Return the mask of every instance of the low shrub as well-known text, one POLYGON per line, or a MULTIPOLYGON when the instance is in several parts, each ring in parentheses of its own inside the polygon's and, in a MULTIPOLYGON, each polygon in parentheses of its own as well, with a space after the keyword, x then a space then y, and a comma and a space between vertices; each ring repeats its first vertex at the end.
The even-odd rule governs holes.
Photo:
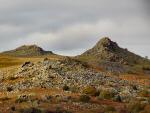
POLYGON ((41 101, 46 102, 50 102, 51 101, 53 97, 50 95, 42 95, 41 100, 41 101))
POLYGON ((6 101, 10 99, 11 98, 6 97, 2 97, 1 96, 0 101, 6 101))
POLYGON ((117 95, 113 100, 117 102, 122 102, 122 100, 120 96, 121 95, 117 95))
POLYGON ((41 110, 37 108, 23 108, 25 109, 20 109, 19 112, 22 113, 42 113, 42 110, 41 110))
POLYGON ((132 86, 133 90, 138 90, 137 86, 135 85, 132 86))
POLYGON ((64 91, 68 91, 70 89, 69 86, 65 85, 64 84, 63 89, 64 91))
POLYGON ((103 110, 107 113, 108 112, 115 112, 117 110, 112 106, 106 106, 107 107, 103 110))
POLYGON ((75 86, 71 87, 70 86, 70 91, 74 93, 75 93, 79 92, 79 88, 75 86))
POLYGON ((104 91, 101 91, 99 97, 103 99, 111 99, 115 96, 114 93, 106 90, 102 90, 104 91))
POLYGON ((145 97, 149 96, 150 92, 147 90, 146 89, 142 90, 139 94, 140 96, 145 97))
POLYGON ((142 69, 148 71, 150 71, 150 66, 143 66, 142 69))
POLYGON ((128 70, 127 73, 130 74, 137 74, 137 72, 133 70, 128 70))
POLYGON ((96 97, 100 95, 100 91, 96 91, 95 95, 93 96, 97 96, 96 97))
POLYGON ((13 88, 11 87, 7 87, 6 91, 7 90, 9 92, 13 91, 13 88))
POLYGON ((31 97, 27 95, 19 95, 16 100, 15 102, 18 103, 26 102, 32 99, 31 98, 31 97))
POLYGON ((136 102, 129 103, 127 107, 129 113, 138 113, 144 110, 145 106, 146 105, 139 102, 141 101, 134 101, 136 102))
POLYGON ((17 110, 16 109, 15 106, 12 106, 11 109, 13 111, 17 110))
POLYGON ((89 102, 91 98, 87 95, 81 95, 79 99, 81 102, 85 102, 85 103, 89 102))
MULTIPOLYGON (((55 113, 71 113, 73 112, 66 110, 61 109, 63 108, 58 107, 57 106, 55 113)), ((50 113, 51 113, 51 112, 50 111, 50 113)))
POLYGON ((18 77, 11 76, 7 78, 9 79, 7 80, 16 80, 17 78, 18 77))
POLYGON ((86 86, 83 90, 82 92, 85 94, 93 96, 95 96, 97 92, 96 88, 92 86, 86 86))

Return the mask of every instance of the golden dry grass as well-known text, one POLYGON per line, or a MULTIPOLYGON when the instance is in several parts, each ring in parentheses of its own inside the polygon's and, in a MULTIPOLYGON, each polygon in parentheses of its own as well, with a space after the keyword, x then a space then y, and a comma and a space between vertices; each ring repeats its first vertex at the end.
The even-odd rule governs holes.
POLYGON ((0 55, 0 68, 4 68, 13 66, 17 66, 22 64, 27 61, 36 62, 42 60, 42 59, 48 57, 46 58, 53 59, 57 59, 61 58, 61 56, 53 55, 38 56, 36 57, 14 57, 10 56, 0 55))
POLYGON ((150 75, 144 75, 140 74, 142 75, 130 74, 122 74, 124 75, 120 75, 120 78, 127 80, 131 82, 133 82, 133 81, 143 85, 150 85, 150 75))

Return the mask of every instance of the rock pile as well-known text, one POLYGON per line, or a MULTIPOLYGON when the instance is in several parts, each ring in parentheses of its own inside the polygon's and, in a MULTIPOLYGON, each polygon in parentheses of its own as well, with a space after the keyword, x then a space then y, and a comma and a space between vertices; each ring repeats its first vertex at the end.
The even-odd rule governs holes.
POLYGON ((14 77, 19 79, 19 81, 15 82, 9 82, 11 83, 4 82, 0 83, 0 91, 6 91, 8 87, 12 86, 11 87, 13 91, 20 91, 24 89, 30 89, 38 87, 39 88, 53 88, 53 87, 57 88, 61 88, 65 85, 69 86, 69 88, 77 87, 75 88, 77 88, 79 92, 87 85, 95 87, 98 90, 102 91, 106 90, 115 94, 115 97, 119 95, 124 101, 128 101, 126 100, 133 97, 136 97, 139 91, 141 91, 143 87, 136 84, 134 83, 129 83, 128 81, 119 79, 119 78, 111 76, 108 76, 104 73, 100 72, 96 72, 93 70, 86 67, 86 65, 76 60, 72 59, 68 57, 63 58, 65 59, 59 60, 54 60, 44 59, 43 61, 35 63, 29 62, 24 63, 20 68, 17 73, 14 77), (136 85, 136 89, 132 87, 134 86, 136 85))

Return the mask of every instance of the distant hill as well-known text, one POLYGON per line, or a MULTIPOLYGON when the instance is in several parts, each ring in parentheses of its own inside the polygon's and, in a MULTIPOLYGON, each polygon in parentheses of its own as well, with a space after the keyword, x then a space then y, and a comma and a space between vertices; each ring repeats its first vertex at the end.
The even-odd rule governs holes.
POLYGON ((106 38, 102 38, 92 49, 88 50, 84 53, 81 55, 79 56, 82 57, 91 57, 95 60, 104 60, 114 62, 118 62, 122 64, 135 64, 133 63, 138 62, 139 64, 140 60, 143 60, 143 58, 138 55, 135 54, 131 52, 126 49, 120 48, 117 43, 110 40, 109 38, 105 37, 106 38))
POLYGON ((108 65, 114 67, 114 66, 116 63, 119 68, 122 66, 128 66, 145 65, 149 65, 150 63, 150 61, 149 60, 142 57, 131 52, 126 49, 124 49, 120 47, 119 47, 117 43, 112 41, 107 37, 102 38, 99 42, 98 40, 98 42, 92 49, 88 50, 82 54, 78 56, 77 57, 81 60, 91 63, 97 64, 98 65, 103 64, 107 64, 106 67, 107 69, 108 65))
POLYGON ((51 51, 46 51, 42 49, 43 48, 36 46, 38 45, 24 45, 22 46, 17 48, 13 50, 7 51, 0 53, 3 55, 15 56, 20 57, 24 57, 37 56, 46 55, 53 54, 53 52, 51 51))

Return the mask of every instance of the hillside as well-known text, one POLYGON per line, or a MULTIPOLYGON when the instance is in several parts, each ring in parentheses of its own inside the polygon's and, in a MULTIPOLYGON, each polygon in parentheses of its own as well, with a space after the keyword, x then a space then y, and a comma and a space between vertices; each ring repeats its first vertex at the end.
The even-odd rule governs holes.
POLYGON ((54 53, 51 51, 46 51, 42 49, 43 48, 36 46, 38 45, 24 45, 22 46, 17 48, 13 50, 2 52, 1 55, 15 56, 20 57, 25 57, 36 56, 47 55, 51 55, 54 53))
POLYGON ((95 71, 94 69, 90 68, 85 64, 77 60, 67 57, 59 59, 50 59, 46 58, 41 60, 37 62, 33 62, 29 61, 19 66, 0 70, 0 82, 1 80, 0 89, 0 111, 4 113, 9 113, 13 111, 16 113, 86 113, 84 112, 91 113, 108 113, 112 112, 123 113, 131 113, 131 111, 138 109, 138 111, 145 111, 149 109, 149 88, 145 85, 136 83, 136 81, 132 82, 113 76, 109 76, 107 73, 95 71), (136 108, 129 108, 134 107, 136 108))
POLYGON ((83 61, 88 62, 92 64, 98 65, 102 65, 102 67, 119 67, 115 70, 127 71, 131 67, 137 66, 137 67, 141 68, 143 68, 138 66, 149 66, 150 65, 150 61, 149 60, 142 57, 131 52, 126 49, 119 47, 117 43, 112 41, 107 37, 105 37, 101 39, 92 49, 88 50, 82 54, 76 57, 79 59, 83 61))
POLYGON ((35 45, 26 46, 22 46, 14 50, 3 52, 0 56, 0 112, 5 113, 86 113, 149 113, 150 103, 150 78, 149 67, 144 68, 147 72, 148 77, 143 74, 137 76, 137 74, 133 73, 133 67, 139 70, 140 69, 135 66, 139 65, 141 70, 144 65, 148 65, 149 63, 148 59, 145 59, 125 49, 119 47, 118 44, 112 41, 108 38, 104 38, 98 42, 95 47, 91 49, 79 56, 75 57, 68 57, 64 56, 56 55, 49 51, 45 51, 41 48, 35 45), (132 74, 120 73, 123 72, 128 71, 132 71, 132 74), (114 72, 119 72, 118 77, 114 72))

